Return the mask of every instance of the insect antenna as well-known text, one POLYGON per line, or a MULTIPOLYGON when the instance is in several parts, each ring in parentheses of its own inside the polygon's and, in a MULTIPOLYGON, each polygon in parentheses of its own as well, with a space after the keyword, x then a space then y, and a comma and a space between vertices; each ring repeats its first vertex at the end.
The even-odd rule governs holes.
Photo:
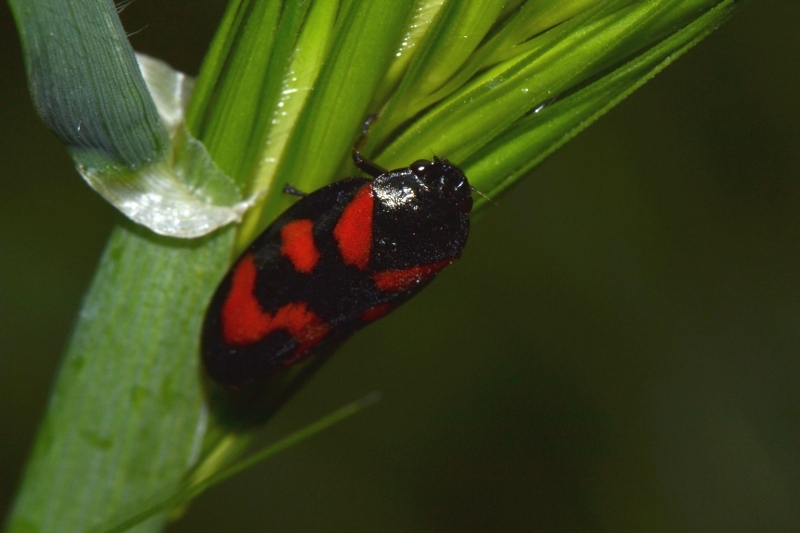
POLYGON ((471 191, 476 193, 480 196, 487 200, 487 201, 495 206, 498 206, 499 204, 491 198, 473 186, 469 186, 471 191))

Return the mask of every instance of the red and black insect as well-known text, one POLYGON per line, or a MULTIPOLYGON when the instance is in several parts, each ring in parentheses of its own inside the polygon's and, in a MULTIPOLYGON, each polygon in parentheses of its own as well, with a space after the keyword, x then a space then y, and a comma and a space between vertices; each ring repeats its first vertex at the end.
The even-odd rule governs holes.
MULTIPOLYGON (((206 313, 202 336, 202 359, 209 377, 226 390, 269 386, 281 375, 292 374, 292 382, 302 381, 300 374, 310 375, 339 344, 362 327, 387 314, 421 290, 446 266, 460 256, 467 240, 472 199, 468 180, 461 170, 444 159, 420 160, 408 167, 386 171, 353 151, 354 164, 375 179, 352 177, 334 183, 302 197, 265 230, 239 258, 219 286, 206 313)), ((259 394, 273 396, 279 393, 263 392, 259 394)))

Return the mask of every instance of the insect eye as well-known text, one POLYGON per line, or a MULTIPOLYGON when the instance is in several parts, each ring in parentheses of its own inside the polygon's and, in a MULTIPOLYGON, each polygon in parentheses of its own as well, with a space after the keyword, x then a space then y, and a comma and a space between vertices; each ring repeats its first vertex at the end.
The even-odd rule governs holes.
POLYGON ((431 162, 427 160, 418 160, 411 164, 409 168, 416 173, 424 173, 428 168, 431 164, 431 162))

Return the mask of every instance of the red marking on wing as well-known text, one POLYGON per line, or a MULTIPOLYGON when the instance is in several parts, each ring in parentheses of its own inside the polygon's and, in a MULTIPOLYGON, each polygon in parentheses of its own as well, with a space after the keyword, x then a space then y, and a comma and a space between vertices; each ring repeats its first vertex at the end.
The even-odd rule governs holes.
POLYGON ((385 303, 381 304, 378 304, 366 310, 362 313, 360 317, 363 322, 371 322, 383 317, 392 309, 391 305, 385 303))
POLYGON ((385 292, 395 292, 408 289, 420 282, 430 278, 453 261, 451 258, 445 260, 430 264, 413 267, 401 270, 392 270, 376 273, 372 275, 374 281, 378 289, 385 292))
POLYGON ((358 190, 351 202, 345 208, 333 231, 333 235, 337 240, 340 252, 345 264, 357 267, 362 270, 366 268, 369 261, 373 234, 372 229, 373 199, 372 185, 368 184, 358 190))
POLYGON ((274 329, 286 329, 290 335, 300 342, 292 356, 284 361, 285 366, 291 364, 322 340, 330 331, 330 325, 326 323, 315 313, 307 308, 306 303, 302 302, 288 304, 279 308, 273 320, 274 329))
POLYGON ((281 229, 281 239, 282 243, 281 254, 289 258, 296 270, 302 273, 309 274, 316 264, 320 256, 312 235, 313 225, 312 221, 308 219, 301 219, 290 222, 281 229))
POLYGON ((221 317, 223 337, 226 343, 232 345, 245 345, 254 343, 264 336, 264 314, 260 304, 253 295, 257 273, 252 254, 247 254, 237 265, 232 279, 230 292, 221 309, 221 317))
POLYGON ((300 343, 295 350, 292 360, 301 355, 324 338, 330 330, 330 326, 312 311, 308 309, 306 303, 302 302, 289 303, 279 308, 274 316, 264 310, 253 294, 257 275, 257 271, 252 254, 248 254, 239 262, 234 273, 229 294, 221 309, 222 332, 224 341, 229 345, 245 346, 254 344, 276 330, 285 330, 300 343))

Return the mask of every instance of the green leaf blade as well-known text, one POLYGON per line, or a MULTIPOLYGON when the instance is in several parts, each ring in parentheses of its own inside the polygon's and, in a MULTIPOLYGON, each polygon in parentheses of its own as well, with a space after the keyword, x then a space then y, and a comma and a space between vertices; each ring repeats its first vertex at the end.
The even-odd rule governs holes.
MULTIPOLYGON (((518 60, 510 60, 483 74, 436 106, 412 124, 392 143, 380 153, 380 159, 386 166, 393 167, 432 151, 458 162, 463 161, 534 109, 599 74, 612 65, 628 58, 635 58, 637 53, 650 47, 704 11, 722 2, 695 0, 690 1, 654 0, 634 4, 610 11, 606 4, 555 29, 557 38, 548 38, 551 42, 518 60)), ((479 181, 473 184, 482 189, 485 184, 479 181)))
POLYGON ((78 163, 84 166, 102 168, 110 166, 135 169, 164 157, 169 146, 169 140, 147 91, 132 50, 112 4, 90 0, 77 0, 65 3, 58 0, 10 0, 10 4, 21 35, 31 96, 39 116, 67 147, 78 163))
POLYGON ((727 19, 733 6, 733 2, 723 2, 684 28, 634 60, 568 97, 524 118, 464 161, 464 167, 477 183, 481 183, 485 193, 493 197, 504 191, 562 145, 596 120, 611 108, 674 61, 727 19))
MULTIPOLYGON (((39 532, 82 531, 111 524, 147 500, 152 493, 166 491, 182 478, 196 450, 202 392, 200 386, 197 354, 201 312, 224 268, 233 233, 229 231, 192 243, 155 237, 129 225, 115 230, 85 304, 76 328, 10 522, 11 532, 19 524, 35 524, 39 532)), ((158 521, 145 530, 158 530, 158 521)))
POLYGON ((281 3, 277 1, 248 2, 244 5, 241 14, 237 19, 239 26, 233 29, 229 53, 220 67, 222 75, 212 97, 208 102, 198 136, 206 145, 218 166, 243 186, 247 186, 249 164, 240 154, 250 143, 259 114, 253 112, 253 102, 258 102, 268 81, 267 77, 281 13, 281 3))
MULTIPOLYGON (((392 52, 396 50, 412 5, 410 1, 387 3, 353 2, 348 9, 343 8, 343 19, 337 23, 336 37, 318 80, 317 87, 309 99, 288 142, 283 159, 277 172, 281 179, 302 190, 313 190, 337 178, 344 153, 348 155, 363 122, 369 112, 368 107, 390 62, 392 52), (313 148, 313 155, 307 152, 313 148)), ((263 216, 258 227, 264 227, 273 216, 288 205, 288 201, 280 191, 273 189, 267 198, 263 216)))

